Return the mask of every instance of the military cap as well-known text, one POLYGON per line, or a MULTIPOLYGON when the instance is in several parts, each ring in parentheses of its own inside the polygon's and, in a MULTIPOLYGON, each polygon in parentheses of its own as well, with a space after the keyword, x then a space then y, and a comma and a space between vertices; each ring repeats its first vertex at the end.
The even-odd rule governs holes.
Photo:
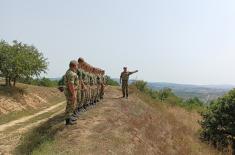
POLYGON ((83 58, 81 56, 78 60, 78 62, 85 62, 83 58))
POLYGON ((70 61, 69 67, 70 65, 70 67, 74 65, 77 65, 79 63, 75 60, 70 61))

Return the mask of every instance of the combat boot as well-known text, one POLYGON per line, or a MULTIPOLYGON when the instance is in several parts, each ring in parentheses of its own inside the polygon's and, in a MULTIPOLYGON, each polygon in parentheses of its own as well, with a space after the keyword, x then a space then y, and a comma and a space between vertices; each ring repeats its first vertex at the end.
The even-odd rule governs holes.
POLYGON ((79 117, 80 113, 79 107, 78 110, 77 108, 74 112, 74 116, 76 117, 79 117))
POLYGON ((70 119, 66 119, 66 125, 72 125, 76 124, 75 120, 74 122, 70 117, 70 119))

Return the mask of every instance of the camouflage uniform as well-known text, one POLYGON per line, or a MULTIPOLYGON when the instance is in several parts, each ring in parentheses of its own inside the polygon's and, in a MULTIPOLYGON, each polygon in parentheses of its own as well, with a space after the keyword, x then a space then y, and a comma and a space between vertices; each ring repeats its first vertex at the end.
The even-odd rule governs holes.
POLYGON ((129 76, 135 72, 122 72, 120 78, 122 82, 122 89, 123 97, 128 97, 128 84, 129 76))
POLYGON ((78 85, 78 77, 76 73, 70 69, 69 69, 64 76, 64 80, 65 88, 64 92, 67 102, 65 113, 65 117, 66 119, 70 119, 76 107, 76 100, 74 103, 72 100, 72 95, 70 91, 69 92, 68 84, 69 82, 73 84, 75 87, 76 89, 78 85))
POLYGON ((85 98, 84 102, 85 101, 84 103, 87 107, 89 105, 90 99, 90 86, 89 77, 89 73, 85 72, 85 77, 84 81, 85 87, 85 93, 84 100, 85 98))
POLYGON ((100 76, 100 80, 101 78, 100 83, 101 83, 100 86, 100 99, 103 99, 104 94, 104 90, 106 82, 105 77, 104 76, 100 76))
POLYGON ((77 93, 77 107, 78 109, 82 107, 83 106, 82 99, 82 77, 83 71, 80 69, 78 69, 77 72, 79 83, 77 93))
POLYGON ((90 74, 90 95, 91 99, 90 97, 90 103, 93 104, 94 102, 95 92, 94 87, 95 87, 94 83, 95 85, 94 80, 93 74, 90 74))

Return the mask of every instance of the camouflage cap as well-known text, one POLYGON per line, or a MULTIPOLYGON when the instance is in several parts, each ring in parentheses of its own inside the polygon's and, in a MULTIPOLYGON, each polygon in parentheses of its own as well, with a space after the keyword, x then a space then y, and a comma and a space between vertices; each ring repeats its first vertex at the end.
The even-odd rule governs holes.
POLYGON ((78 62, 85 62, 83 58, 81 57, 79 57, 78 62))
POLYGON ((79 63, 75 60, 71 60, 69 65, 70 67, 78 64, 79 63))

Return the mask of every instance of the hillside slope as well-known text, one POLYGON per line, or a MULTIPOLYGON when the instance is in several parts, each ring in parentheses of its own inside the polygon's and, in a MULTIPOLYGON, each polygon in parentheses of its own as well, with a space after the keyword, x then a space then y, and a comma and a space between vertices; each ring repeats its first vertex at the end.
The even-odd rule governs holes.
POLYGON ((11 154, 12 150, 18 145, 23 134, 36 127, 51 118, 57 115, 63 111, 65 106, 64 97, 63 93, 61 93, 55 88, 42 87, 23 84, 18 83, 16 88, 9 88, 2 85, 0 80, 0 155, 4 154, 5 155, 11 154))
POLYGON ((63 114, 54 118, 37 128, 29 134, 26 137, 17 150, 18 154, 22 153, 43 154, 85 154, 138 154, 158 154, 171 155, 178 154, 182 155, 197 154, 206 155, 213 154, 217 154, 219 153, 207 145, 202 143, 198 139, 198 132, 199 126, 197 122, 200 118, 197 113, 188 112, 183 109, 176 107, 170 107, 161 103, 157 103, 146 96, 140 93, 136 89, 131 89, 130 99, 126 99, 120 98, 120 89, 116 87, 107 87, 105 99, 94 108, 91 109, 85 113, 82 113, 78 120, 76 125, 65 127, 62 117, 63 114))
POLYGON ((16 88, 11 88, 3 86, 1 80, 0 82, 0 115, 5 115, 13 112, 17 112, 29 109, 31 110, 35 110, 48 107, 48 104, 52 104, 55 100, 59 101, 64 100, 64 97, 62 93, 61 93, 55 88, 42 87, 24 84, 18 83, 17 84, 16 88))

